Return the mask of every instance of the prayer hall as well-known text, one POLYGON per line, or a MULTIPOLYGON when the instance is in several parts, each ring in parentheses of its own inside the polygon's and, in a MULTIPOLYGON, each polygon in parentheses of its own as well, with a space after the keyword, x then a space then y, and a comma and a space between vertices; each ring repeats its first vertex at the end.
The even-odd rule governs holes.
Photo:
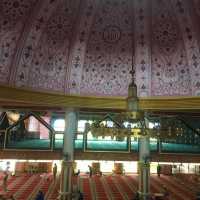
POLYGON ((0 200, 200 200, 200 0, 0 0, 0 200))

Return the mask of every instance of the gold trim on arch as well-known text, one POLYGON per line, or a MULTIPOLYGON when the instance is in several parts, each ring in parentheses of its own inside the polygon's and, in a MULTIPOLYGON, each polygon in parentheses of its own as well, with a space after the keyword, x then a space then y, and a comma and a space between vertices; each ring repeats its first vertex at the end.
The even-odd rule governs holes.
MULTIPOLYGON (((54 109, 60 108, 61 109, 69 108, 86 109, 112 110, 125 111, 126 109, 126 97, 107 97, 91 96, 67 95, 59 93, 55 93, 36 91, 30 89, 24 89, 7 86, 4 85, 0 85, 0 107, 15 106, 30 108, 35 107, 46 107, 54 109)), ((139 105, 142 110, 157 111, 177 111, 182 110, 186 111, 191 110, 195 111, 200 110, 200 97, 196 97, 192 96, 190 97, 181 96, 177 97, 151 97, 139 98, 139 105)))

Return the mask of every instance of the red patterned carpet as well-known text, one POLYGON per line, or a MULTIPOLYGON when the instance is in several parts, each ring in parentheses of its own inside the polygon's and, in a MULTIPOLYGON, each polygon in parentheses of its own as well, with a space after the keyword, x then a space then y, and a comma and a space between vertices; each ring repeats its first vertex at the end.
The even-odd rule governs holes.
MULTIPOLYGON (((93 176, 92 179, 85 175, 78 177, 73 177, 73 185, 79 188, 84 195, 84 200, 131 200, 137 190, 138 186, 138 175, 129 175, 121 176, 117 175, 113 176, 109 175, 105 175, 101 177, 97 176, 93 176)), ((12 194, 16 200, 34 200, 37 193, 40 189, 44 192, 46 200, 54 200, 58 197, 59 191, 59 178, 54 182, 50 174, 44 176, 39 174, 29 175, 24 174, 19 176, 10 176, 8 180, 8 192, 4 195, 8 196, 12 194)), ((169 191, 170 195, 168 199, 173 200, 195 200, 195 192, 197 188, 195 188, 194 184, 190 179, 190 175, 184 175, 183 179, 171 176, 166 176, 162 175, 159 179, 156 175, 151 175, 151 184, 150 188, 152 193, 157 193, 161 192, 162 186, 165 185, 169 191)), ((0 189, 0 194, 4 193, 1 186, 0 189)), ((0 182, 2 180, 0 176, 0 182)))

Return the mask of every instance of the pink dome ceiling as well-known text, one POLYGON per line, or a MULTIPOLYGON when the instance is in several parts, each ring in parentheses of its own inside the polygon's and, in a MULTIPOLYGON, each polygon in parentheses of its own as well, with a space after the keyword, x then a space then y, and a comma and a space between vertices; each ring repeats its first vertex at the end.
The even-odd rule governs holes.
POLYGON ((200 94, 200 54, 199 50, 200 44, 200 0, 91 0, 0 0, 0 83, 20 87, 29 87, 35 90, 54 91, 71 94, 86 95, 119 96, 127 96, 127 88, 130 81, 130 74, 132 58, 134 63, 139 96, 195 96, 200 94))

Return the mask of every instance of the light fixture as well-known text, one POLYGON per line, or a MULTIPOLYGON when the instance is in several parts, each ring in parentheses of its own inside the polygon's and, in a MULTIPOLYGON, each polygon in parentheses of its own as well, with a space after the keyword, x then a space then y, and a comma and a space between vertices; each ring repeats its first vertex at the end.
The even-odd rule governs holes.
POLYGON ((132 69, 130 73, 132 75, 132 79, 130 84, 129 85, 128 90, 127 105, 127 111, 132 112, 138 112, 139 110, 139 102, 137 94, 137 85, 135 83, 135 70, 134 70, 132 65, 132 69))
POLYGON ((182 136, 184 131, 184 127, 182 123, 178 119, 169 117, 169 118, 158 116, 151 119, 148 113, 143 110, 139 107, 139 99, 137 95, 137 86, 135 82, 135 71, 133 63, 133 58, 132 61, 132 68, 130 72, 131 76, 131 82, 128 87, 128 96, 126 100, 126 112, 118 114, 118 115, 115 119, 111 116, 107 115, 102 119, 98 121, 96 121, 91 124, 86 124, 85 131, 86 135, 89 131, 95 137, 102 136, 103 138, 106 136, 111 136, 112 140, 113 138, 132 137, 130 136, 136 137, 147 136, 151 138, 167 139, 171 139, 173 140, 179 136, 182 136), (113 122, 114 126, 109 128, 106 123, 101 123, 108 119, 113 122), (157 126, 149 127, 148 124, 150 120, 156 121, 157 126), (125 126, 125 122, 128 122, 128 126, 125 126), (132 123, 135 126, 131 126, 132 123))

